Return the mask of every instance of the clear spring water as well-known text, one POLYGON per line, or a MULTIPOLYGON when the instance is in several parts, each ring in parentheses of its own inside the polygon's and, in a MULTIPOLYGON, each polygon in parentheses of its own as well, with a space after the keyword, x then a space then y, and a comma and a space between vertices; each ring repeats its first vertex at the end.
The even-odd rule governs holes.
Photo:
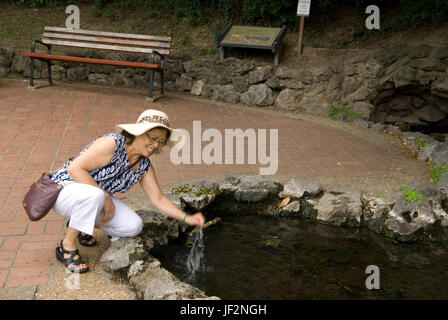
POLYGON ((184 238, 173 242, 154 255, 160 260, 163 266, 181 279, 201 289, 209 295, 215 295, 225 299, 448 299, 448 253, 446 248, 437 246, 400 244, 376 235, 365 229, 349 229, 321 225, 301 220, 259 216, 237 217, 229 216, 197 236, 195 247, 188 247, 184 238), (380 271, 380 290, 367 290, 365 283, 370 274, 365 274, 368 265, 377 265, 380 271))
POLYGON ((186 263, 187 275, 185 281, 189 283, 194 283, 196 280, 196 276, 198 272, 202 272, 213 271, 207 264, 205 257, 205 253, 204 251, 205 247, 204 238, 204 234, 203 230, 199 230, 196 234, 193 245, 192 245, 185 262, 186 263))

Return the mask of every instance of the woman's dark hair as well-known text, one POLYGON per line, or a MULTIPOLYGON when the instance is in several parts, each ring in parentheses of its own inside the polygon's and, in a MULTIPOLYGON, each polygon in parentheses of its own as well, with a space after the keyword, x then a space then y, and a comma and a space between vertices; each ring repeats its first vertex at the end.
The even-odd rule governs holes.
POLYGON ((132 144, 135 138, 135 136, 124 130, 123 130, 119 133, 122 135, 126 138, 126 145, 128 146, 132 144))
MULTIPOLYGON (((133 135, 130 133, 124 130, 123 130, 119 133, 122 135, 126 138, 126 145, 131 145, 135 139, 135 135, 133 135)), ((163 127, 155 127, 158 128, 162 128, 166 130, 167 132, 166 141, 169 141, 171 133, 171 131, 163 127)), ((155 129, 154 127, 153 129, 155 129)))

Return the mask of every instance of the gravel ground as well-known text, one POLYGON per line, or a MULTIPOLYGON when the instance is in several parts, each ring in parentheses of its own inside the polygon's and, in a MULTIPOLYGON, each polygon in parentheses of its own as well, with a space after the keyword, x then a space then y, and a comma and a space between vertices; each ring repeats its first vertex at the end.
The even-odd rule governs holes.
POLYGON ((104 232, 99 229, 95 229, 94 233, 99 245, 90 248, 79 246, 80 255, 89 267, 89 272, 79 275, 67 272, 64 265, 55 259, 52 276, 49 282, 43 285, 38 286, 34 298, 36 300, 135 300, 135 295, 121 279, 114 279, 100 268, 99 261, 104 253, 110 245, 110 241, 104 232))

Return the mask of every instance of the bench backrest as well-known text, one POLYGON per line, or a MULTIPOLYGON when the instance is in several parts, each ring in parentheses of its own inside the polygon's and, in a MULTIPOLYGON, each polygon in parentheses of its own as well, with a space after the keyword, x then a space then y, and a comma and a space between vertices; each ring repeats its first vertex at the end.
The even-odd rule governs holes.
POLYGON ((48 44, 76 47, 87 48, 122 51, 141 53, 152 53, 154 49, 161 54, 168 55, 171 44, 171 38, 167 37, 133 34, 129 34, 109 32, 95 31, 75 29, 69 29, 54 27, 44 27, 44 32, 42 42, 48 44))

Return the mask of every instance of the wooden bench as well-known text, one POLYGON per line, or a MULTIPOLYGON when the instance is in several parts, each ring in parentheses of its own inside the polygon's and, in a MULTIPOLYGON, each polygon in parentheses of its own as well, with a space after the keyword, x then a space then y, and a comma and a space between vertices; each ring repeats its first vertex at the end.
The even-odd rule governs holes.
POLYGON ((121 67, 149 69, 149 100, 153 101, 164 95, 164 56, 169 55, 169 51, 171 44, 171 38, 167 37, 133 34, 128 34, 109 32, 94 31, 75 29, 69 29, 53 27, 44 27, 43 39, 33 41, 31 45, 31 52, 26 52, 22 55, 30 57, 30 87, 34 87, 34 60, 39 59, 47 62, 49 78, 48 79, 50 85, 52 84, 51 69, 51 60, 67 61, 85 63, 107 65, 121 67), (126 52, 143 53, 149 55, 149 63, 96 59, 63 55, 52 54, 52 45, 105 50, 122 51, 126 52), (153 98, 153 92, 154 72, 160 72, 161 80, 161 94, 158 98, 153 98), (47 47, 47 53, 40 53, 34 52, 38 43, 47 47), (160 63, 155 63, 155 55, 160 56, 160 63))

